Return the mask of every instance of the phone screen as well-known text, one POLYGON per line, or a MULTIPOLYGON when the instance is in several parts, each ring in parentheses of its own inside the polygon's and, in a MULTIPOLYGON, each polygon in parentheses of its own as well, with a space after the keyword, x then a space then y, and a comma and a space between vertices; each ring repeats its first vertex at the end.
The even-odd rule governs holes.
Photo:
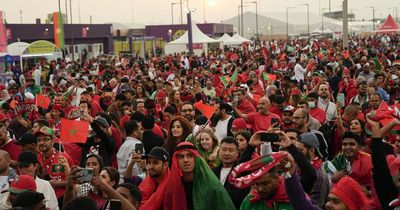
POLYGON ((143 144, 141 143, 137 143, 139 144, 135 144, 135 152, 141 154, 145 153, 144 152, 143 144))
POLYGON ((279 119, 277 118, 272 118, 271 121, 271 125, 276 124, 274 127, 279 127, 279 119))
POLYGON ((275 133, 261 133, 260 140, 263 142, 275 142, 279 141, 279 135, 275 133))

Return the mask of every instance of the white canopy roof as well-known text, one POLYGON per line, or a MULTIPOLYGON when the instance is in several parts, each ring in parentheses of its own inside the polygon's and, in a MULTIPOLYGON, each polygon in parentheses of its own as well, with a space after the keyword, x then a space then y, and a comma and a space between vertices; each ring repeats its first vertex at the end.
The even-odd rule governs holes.
POLYGON ((321 30, 321 28, 319 28, 315 29, 313 32, 312 30, 312 34, 323 34, 321 33, 326 34, 331 34, 334 32, 328 28, 324 28, 324 31, 321 30))
POLYGON ((249 42, 251 43, 253 41, 244 38, 237 33, 235 34, 234 34, 232 38, 240 42, 240 43, 249 42))
POLYGON ((226 33, 221 37, 217 39, 221 41, 222 41, 224 45, 240 45, 241 43, 241 42, 233 38, 227 34, 226 33))
MULTIPOLYGON (((196 24, 192 24, 192 31, 193 39, 193 43, 216 43, 221 42, 221 41, 213 39, 204 34, 197 26, 196 24)), ((175 40, 168 43, 167 43, 168 45, 173 44, 188 44, 188 31, 186 31, 182 36, 175 40)))
POLYGON ((9 44, 7 47, 8 54, 12 56, 18 56, 22 55, 23 51, 27 50, 26 49, 29 45, 29 43, 23 42, 16 42, 9 44))

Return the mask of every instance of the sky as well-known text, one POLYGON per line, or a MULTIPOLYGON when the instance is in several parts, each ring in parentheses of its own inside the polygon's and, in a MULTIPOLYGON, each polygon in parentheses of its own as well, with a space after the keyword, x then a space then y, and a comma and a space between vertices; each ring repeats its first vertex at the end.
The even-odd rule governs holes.
MULTIPOLYGON (((171 24, 172 20, 171 15, 171 3, 181 1, 179 0, 72 0, 72 9, 73 23, 79 23, 79 16, 82 23, 89 23, 90 16, 92 16, 93 23, 108 23, 112 22, 125 23, 132 23, 132 22, 144 24, 171 24)), ((5 17, 8 23, 20 23, 22 18, 22 23, 34 23, 36 18, 41 18, 43 23, 48 14, 58 10, 58 0, 0 0, 0 10, 5 11, 5 17)), ((184 9, 189 1, 189 8, 196 8, 192 17, 195 22, 204 22, 204 10, 206 22, 221 22, 238 14, 238 6, 241 0, 182 0, 184 9)), ((286 6, 297 7, 291 12, 307 12, 306 6, 299 6, 299 4, 310 4, 310 12, 319 14, 319 8, 329 8, 329 0, 242 0, 245 2, 257 1, 260 15, 267 15, 268 12, 285 12, 286 6)), ((389 10, 394 11, 393 7, 398 7, 400 17, 400 0, 349 0, 349 10, 355 13, 356 19, 372 19, 372 9, 367 7, 375 6, 376 10, 375 14, 377 18, 384 18, 389 14, 389 10)), ((332 11, 340 10, 342 0, 330 0, 332 11)), ((174 23, 178 23, 180 19, 180 9, 178 4, 174 6, 174 23)), ((255 3, 245 6, 244 11, 250 11, 255 12, 255 3)), ((68 1, 68 9, 70 0, 61 0, 63 14, 65 11, 65 1, 68 1)), ((183 12, 185 21, 185 12, 183 12)))

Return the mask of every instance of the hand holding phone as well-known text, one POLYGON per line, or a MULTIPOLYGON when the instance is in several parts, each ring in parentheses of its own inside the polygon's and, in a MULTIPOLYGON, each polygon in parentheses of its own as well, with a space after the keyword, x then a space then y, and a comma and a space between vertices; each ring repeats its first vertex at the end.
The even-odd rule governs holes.
POLYGON ((91 168, 80 168, 79 172, 77 172, 81 175, 78 179, 77 177, 77 181, 78 181, 82 183, 86 182, 90 182, 93 176, 93 169, 91 168))
POLYGON ((260 136, 260 140, 263 142, 278 142, 279 140, 279 135, 275 133, 261 133, 260 136))
POLYGON ((142 143, 137 143, 139 144, 135 144, 135 152, 139 154, 144 154, 144 150, 143 145, 142 143))

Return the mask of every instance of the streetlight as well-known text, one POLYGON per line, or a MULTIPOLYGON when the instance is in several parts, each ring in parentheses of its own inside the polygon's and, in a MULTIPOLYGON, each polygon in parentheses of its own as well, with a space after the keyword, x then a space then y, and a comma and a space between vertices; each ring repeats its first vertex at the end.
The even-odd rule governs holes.
POLYGON ((343 49, 345 50, 347 49, 349 45, 348 40, 348 0, 343 0, 342 4, 343 8, 342 10, 343 24, 342 22, 343 30, 342 28, 343 32, 343 49))
POLYGON ((182 4, 182 0, 180 0, 180 11, 181 15, 180 20, 180 24, 183 24, 183 11, 182 4))
POLYGON ((255 4, 256 8, 256 34, 259 35, 258 26, 258 5, 257 1, 251 1, 253 2, 248 2, 246 3, 251 3, 255 4))
POLYGON ((373 15, 373 19, 372 20, 373 24, 373 28, 372 31, 376 30, 375 29, 375 12, 376 10, 374 6, 370 6, 372 7, 366 7, 372 9, 373 15))
POLYGON ((310 29, 309 14, 309 4, 299 4, 299 6, 307 6, 307 18, 308 32, 308 37, 310 37, 310 29))
POLYGON ((286 7, 286 28, 287 36, 287 40, 289 40, 289 24, 288 20, 289 18, 289 14, 288 16, 289 9, 296 8, 294 7, 286 7))
POLYGON ((173 6, 177 4, 181 4, 179 3, 171 3, 171 15, 172 25, 174 24, 174 20, 173 13, 174 15, 173 10, 173 6))
POLYGON ((187 17, 188 33, 188 37, 189 53, 190 55, 193 54, 193 39, 192 28, 191 13, 196 11, 195 7, 194 9, 187 9, 187 17))
POLYGON ((322 17, 322 27, 321 32, 322 30, 322 36, 324 36, 324 10, 328 9, 330 8, 323 8, 321 9, 322 17))
POLYGON ((244 33, 243 29, 244 23, 243 19, 244 21, 243 10, 243 0, 241 0, 241 36, 244 36, 243 32, 244 33))

